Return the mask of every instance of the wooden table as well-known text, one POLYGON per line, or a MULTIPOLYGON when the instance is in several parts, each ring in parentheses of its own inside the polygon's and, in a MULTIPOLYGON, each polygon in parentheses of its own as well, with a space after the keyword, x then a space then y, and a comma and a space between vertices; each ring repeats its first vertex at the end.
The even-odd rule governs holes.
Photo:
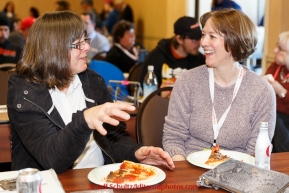
MULTIPOLYGON (((206 193, 211 192, 217 193, 214 189, 205 188, 203 187, 199 188, 196 186, 196 182, 202 174, 208 170, 193 165, 186 161, 180 161, 175 163, 176 168, 172 171, 163 166, 157 166, 160 168, 166 173, 166 179, 162 182, 156 185, 149 188, 143 189, 124 190, 114 189, 114 193, 137 192, 183 192, 181 193, 190 192, 202 192, 206 193)), ((90 182, 87 177, 88 173, 93 169, 79 169, 77 170, 69 170, 63 173, 58 175, 59 179, 61 182, 65 191, 67 192, 99 189, 104 188, 90 182)), ((287 153, 278 153, 272 154, 271 161, 271 169, 280 172, 284 173, 289 175, 289 152, 287 153)), ((218 190, 218 192, 226 192, 222 190, 218 190)))
POLYGON ((10 140, 10 136, 9 119, 7 113, 0 113, 0 153, 1 151, 0 158, 0 163, 12 162, 11 161, 11 153, 10 140))

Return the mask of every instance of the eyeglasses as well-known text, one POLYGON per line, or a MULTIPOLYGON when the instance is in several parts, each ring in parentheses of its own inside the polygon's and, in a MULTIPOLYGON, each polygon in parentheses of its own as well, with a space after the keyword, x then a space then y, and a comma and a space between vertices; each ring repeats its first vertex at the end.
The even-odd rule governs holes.
POLYGON ((74 44, 71 44, 70 48, 82 50, 85 48, 86 43, 89 44, 90 44, 91 40, 91 38, 85 38, 87 39, 83 39, 85 40, 74 44))

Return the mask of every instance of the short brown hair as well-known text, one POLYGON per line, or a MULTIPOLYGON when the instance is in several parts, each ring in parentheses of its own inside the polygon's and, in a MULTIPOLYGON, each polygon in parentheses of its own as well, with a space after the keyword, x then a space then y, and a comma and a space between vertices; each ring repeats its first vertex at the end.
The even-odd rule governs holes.
POLYGON ((200 19, 202 27, 203 29, 208 19, 211 19, 215 31, 224 37, 225 47, 226 51, 230 51, 235 61, 242 61, 246 59, 255 51, 255 47, 257 43, 257 33, 256 28, 252 21, 250 20, 248 16, 241 11, 233 9, 222 9, 220 10, 212 11, 204 14, 200 19))
POLYGON ((55 88, 55 86, 60 89, 66 86, 68 86, 73 77, 73 74, 70 67, 70 60, 71 44, 75 41, 86 35, 86 32, 84 23, 80 16, 70 11, 58 11, 44 14, 38 18, 30 29, 23 51, 21 60, 19 62, 16 67, 16 72, 21 76, 28 81, 43 84, 48 88, 55 88))
POLYGON ((133 29, 134 29, 134 24, 126 20, 120 20, 114 27, 112 32, 113 40, 114 43, 119 43, 121 38, 124 36, 125 32, 130 30, 133 29))

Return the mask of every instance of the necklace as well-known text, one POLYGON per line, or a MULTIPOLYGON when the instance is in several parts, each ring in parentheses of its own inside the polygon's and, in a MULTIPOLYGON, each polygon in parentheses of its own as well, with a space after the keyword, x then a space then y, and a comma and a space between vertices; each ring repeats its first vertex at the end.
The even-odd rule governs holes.
POLYGON ((220 90, 221 95, 223 99, 224 101, 225 99, 225 98, 220 90))
POLYGON ((280 77, 282 83, 284 83, 289 82, 289 74, 288 72, 285 76, 284 74, 284 70, 283 69, 285 68, 281 68, 280 77))

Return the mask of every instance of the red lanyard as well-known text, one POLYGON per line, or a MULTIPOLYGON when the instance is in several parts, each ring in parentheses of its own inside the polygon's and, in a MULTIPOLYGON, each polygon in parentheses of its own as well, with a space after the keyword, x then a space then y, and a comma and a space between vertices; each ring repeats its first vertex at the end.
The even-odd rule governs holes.
MULTIPOLYGON (((282 67, 280 64, 274 74, 273 78, 274 78, 275 81, 282 67)), ((285 80, 289 78, 289 73, 287 73, 287 74, 283 79, 285 80)), ((281 81, 282 81, 282 80, 281 79, 281 81)))

